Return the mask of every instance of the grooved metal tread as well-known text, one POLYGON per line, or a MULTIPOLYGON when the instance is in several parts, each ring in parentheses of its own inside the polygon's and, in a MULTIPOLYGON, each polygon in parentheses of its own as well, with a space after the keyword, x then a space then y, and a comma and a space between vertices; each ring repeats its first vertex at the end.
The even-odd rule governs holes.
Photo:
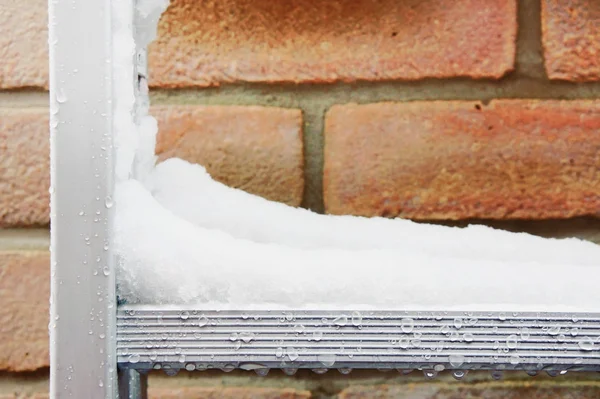
POLYGON ((508 313, 486 312, 335 311, 217 311, 156 309, 122 306, 117 313, 117 352, 119 367, 137 369, 194 370, 221 369, 228 371, 238 368, 259 371, 278 367, 290 373, 299 368, 344 370, 354 368, 448 370, 490 369, 495 370, 555 371, 576 370, 600 371, 600 313, 543 313, 521 312, 508 313))

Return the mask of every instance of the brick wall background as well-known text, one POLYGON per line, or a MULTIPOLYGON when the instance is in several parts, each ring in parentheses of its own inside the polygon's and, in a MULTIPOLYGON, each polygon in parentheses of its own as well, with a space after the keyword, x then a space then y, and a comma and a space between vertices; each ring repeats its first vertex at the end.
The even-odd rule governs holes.
MULTIPOLYGON (((159 27, 159 36, 150 51, 151 95, 160 128, 157 150, 162 158, 177 156, 204 164, 218 180, 273 200, 335 214, 398 216, 459 226, 474 221, 512 230, 557 237, 575 236, 600 243, 600 6, 598 0, 173 0, 159 27)), ((0 398, 46 397, 48 366, 48 145, 47 0, 0 0, 0 398)), ((249 373, 183 373, 172 379, 159 374, 151 376, 151 398, 461 398, 600 397, 600 380, 596 374, 570 374, 554 378, 511 374, 503 381, 493 381, 486 373, 474 373, 458 384, 445 375, 432 382, 418 376, 356 371, 346 377, 333 372, 320 376, 303 371, 293 378, 275 370, 265 379, 249 373)))

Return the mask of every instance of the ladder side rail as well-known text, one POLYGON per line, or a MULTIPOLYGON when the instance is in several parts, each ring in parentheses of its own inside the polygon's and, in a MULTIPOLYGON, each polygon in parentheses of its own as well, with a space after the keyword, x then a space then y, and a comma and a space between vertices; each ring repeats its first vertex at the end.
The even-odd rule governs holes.
POLYGON ((51 159, 51 302, 49 330, 50 336, 50 398, 117 398, 115 343, 116 339, 115 271, 110 239, 114 208, 112 204, 113 186, 113 99, 111 63, 112 41, 111 0, 83 1, 63 1, 49 0, 50 103, 51 159))

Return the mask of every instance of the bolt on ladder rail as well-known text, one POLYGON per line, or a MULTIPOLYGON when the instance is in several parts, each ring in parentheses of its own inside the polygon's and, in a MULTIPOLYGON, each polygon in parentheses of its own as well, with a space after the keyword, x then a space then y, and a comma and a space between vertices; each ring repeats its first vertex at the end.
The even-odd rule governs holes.
MULTIPOLYGON (((51 238, 52 262, 50 339, 51 365, 51 398, 142 398, 146 396, 145 373, 152 369, 162 369, 169 373, 177 370, 234 369, 255 370, 259 375, 271 368, 280 368, 290 375, 300 368, 324 370, 335 368, 341 370, 375 368, 420 369, 432 374, 444 370, 455 370, 457 377, 472 369, 537 371, 600 370, 600 351, 596 350, 600 333, 600 314, 596 313, 475 312, 445 311, 434 312, 364 311, 206 311, 157 307, 118 306, 116 301, 114 256, 110 244, 114 208, 105 202, 111 198, 114 184, 113 123, 115 103, 111 64, 114 22, 110 4, 115 1, 127 1, 134 7, 134 0, 65 1, 49 0, 51 175, 51 238), (561 330, 579 334, 552 334, 561 330)), ((136 90, 138 106, 147 106, 145 48, 137 48, 137 69, 130 79, 136 90)))

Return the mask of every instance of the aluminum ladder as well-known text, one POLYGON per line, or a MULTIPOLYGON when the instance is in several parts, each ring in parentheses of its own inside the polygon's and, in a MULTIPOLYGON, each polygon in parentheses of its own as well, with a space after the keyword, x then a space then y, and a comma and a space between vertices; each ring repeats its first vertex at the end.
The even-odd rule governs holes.
MULTIPOLYGON (((184 308, 118 306, 115 293, 115 266, 110 244, 114 208, 108 205, 114 184, 113 123, 113 95, 111 75, 112 28, 111 1, 127 1, 134 7, 133 0, 49 0, 52 183, 51 195, 52 265, 50 338, 51 342, 51 398, 146 398, 146 371, 163 368, 168 374, 178 370, 235 369, 254 370, 260 375, 275 367, 291 375, 300 367, 322 372, 335 368, 346 374, 352 369, 421 369, 428 377, 445 370, 453 371, 458 379, 468 370, 478 369, 562 372, 566 370, 600 371, 600 314, 464 312, 441 309, 436 312, 386 311, 381 309, 336 311, 205 311, 184 308), (91 213, 94 217, 80 217, 81 210, 91 213)), ((131 78, 140 104, 146 103, 146 79, 145 48, 138 48, 137 71, 131 78)))

